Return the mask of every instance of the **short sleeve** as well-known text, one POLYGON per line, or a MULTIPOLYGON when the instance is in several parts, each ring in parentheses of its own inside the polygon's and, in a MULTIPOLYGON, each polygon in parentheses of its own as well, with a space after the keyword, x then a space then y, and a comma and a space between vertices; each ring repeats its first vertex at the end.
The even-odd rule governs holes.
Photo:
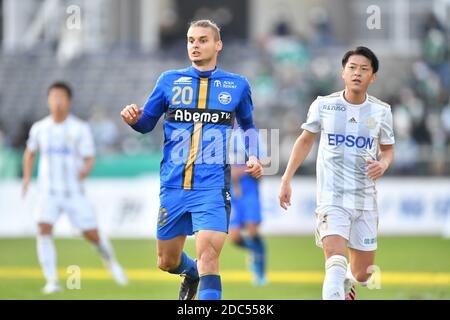
POLYGON ((381 122, 380 133, 379 143, 383 145, 390 145, 395 143, 394 133, 393 126, 393 119, 391 109, 389 108, 386 113, 383 121, 381 122))
POLYGON ((319 132, 321 129, 319 106, 318 100, 316 99, 310 106, 307 116, 306 122, 301 125, 301 128, 309 131, 315 133, 319 132))
POLYGON ((165 86, 164 82, 165 74, 163 73, 159 78, 153 90, 144 106, 144 110, 143 112, 147 115, 151 117, 160 117, 167 109, 167 103, 165 93, 165 86))
POLYGON ((35 124, 33 124, 30 130, 30 131, 26 146, 27 146, 27 149, 33 152, 36 152, 39 146, 38 141, 38 126, 36 122, 35 124))
POLYGON ((79 150, 80 153, 82 157, 90 157, 95 156, 95 146, 94 141, 91 130, 88 124, 83 124, 82 126, 80 139, 79 150))

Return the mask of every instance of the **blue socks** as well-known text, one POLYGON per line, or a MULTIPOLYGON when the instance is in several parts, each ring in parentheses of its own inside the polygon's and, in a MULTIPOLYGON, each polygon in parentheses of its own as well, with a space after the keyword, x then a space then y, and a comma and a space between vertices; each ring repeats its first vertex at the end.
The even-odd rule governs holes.
POLYGON ((182 252, 181 261, 178 267, 175 269, 168 271, 169 273, 174 274, 184 274, 188 277, 192 279, 198 279, 199 277, 197 266, 196 262, 189 257, 187 255, 185 252, 182 252))
POLYGON ((255 273, 260 277, 264 277, 266 268, 265 261, 265 248, 263 240, 258 236, 251 238, 246 237, 242 237, 241 240, 237 245, 250 250, 253 255, 253 264, 252 268, 255 273))
MULTIPOLYGON (((208 274, 200 277, 200 286, 198 296, 198 300, 221 300, 222 294, 222 289, 220 275, 208 274)), ((179 266, 175 269, 169 271, 169 273, 174 274, 184 274, 188 277, 192 279, 199 279, 199 275, 196 262, 187 256, 186 252, 182 252, 181 261, 179 266)))
POLYGON ((221 279, 219 275, 208 274, 200 277, 200 286, 198 296, 198 300, 221 300, 222 296, 222 292, 221 279))

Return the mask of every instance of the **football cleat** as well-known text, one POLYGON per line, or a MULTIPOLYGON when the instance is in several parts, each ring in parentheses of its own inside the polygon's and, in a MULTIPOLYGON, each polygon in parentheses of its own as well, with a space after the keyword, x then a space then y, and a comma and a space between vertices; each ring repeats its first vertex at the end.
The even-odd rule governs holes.
POLYGON ((47 282, 43 289, 41 290, 43 294, 52 294, 56 293, 61 292, 63 291, 59 281, 49 281, 51 282, 47 282))
POLYGON ((128 279, 126 274, 121 266, 116 262, 112 262, 107 266, 111 273, 114 279, 119 285, 124 286, 128 284, 128 279))
POLYGON ((184 275, 182 275, 183 279, 180 286, 179 295, 179 300, 194 300, 196 296, 198 287, 200 281, 199 277, 198 279, 193 279, 188 277, 184 275))
POLYGON ((351 280, 346 279, 345 282, 345 300, 356 300, 356 293, 355 286, 349 281, 351 280))

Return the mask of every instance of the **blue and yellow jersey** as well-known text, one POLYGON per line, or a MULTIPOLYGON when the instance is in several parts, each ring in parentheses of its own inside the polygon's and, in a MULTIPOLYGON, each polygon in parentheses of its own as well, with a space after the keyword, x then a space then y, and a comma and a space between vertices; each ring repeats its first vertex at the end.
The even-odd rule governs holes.
POLYGON ((252 117, 253 107, 249 83, 244 77, 218 69, 206 72, 199 71, 192 67, 186 69, 169 71, 162 74, 144 107, 142 116, 137 124, 132 127, 136 130, 144 133, 150 131, 155 124, 146 129, 146 123, 159 119, 164 113, 164 156, 162 161, 160 174, 161 186, 191 190, 200 190, 229 188, 230 181, 230 166, 228 160, 227 149, 235 118, 243 128, 254 128, 252 117))

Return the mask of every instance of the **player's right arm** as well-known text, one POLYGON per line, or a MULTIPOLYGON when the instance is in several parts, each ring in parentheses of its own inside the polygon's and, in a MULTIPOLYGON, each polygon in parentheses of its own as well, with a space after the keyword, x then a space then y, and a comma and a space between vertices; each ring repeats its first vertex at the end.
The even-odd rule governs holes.
POLYGON ((23 198, 27 192, 32 178, 35 159, 35 155, 38 150, 39 144, 38 139, 39 123, 34 123, 30 130, 29 135, 23 157, 23 175, 22 194, 23 198))
POLYGON ((281 179, 281 183, 279 196, 280 206, 287 211, 287 207, 291 205, 290 200, 292 191, 291 188, 291 182, 292 178, 297 170, 301 165, 304 161, 308 155, 314 143, 317 133, 313 133, 305 129, 297 139, 292 150, 288 163, 287 167, 281 179))
POLYGON ((318 98, 311 105, 309 109, 306 122, 301 126, 304 130, 301 135, 297 138, 290 156, 287 167, 283 176, 282 176, 279 196, 280 206, 287 211, 287 207, 291 205, 290 201, 292 192, 291 187, 291 180, 297 170, 307 157, 314 143, 317 134, 321 129, 321 124, 318 98))
POLYGON ((32 151, 28 148, 26 148, 23 157, 23 181, 22 192, 22 196, 25 196, 28 190, 29 185, 32 177, 35 158, 35 152, 32 151))
POLYGON ((167 109, 168 104, 165 93, 164 74, 162 74, 158 80, 153 90, 143 108, 139 108, 136 104, 131 104, 124 107, 120 114, 124 122, 129 125, 135 130, 142 133, 147 133, 152 131, 161 116, 167 109))

